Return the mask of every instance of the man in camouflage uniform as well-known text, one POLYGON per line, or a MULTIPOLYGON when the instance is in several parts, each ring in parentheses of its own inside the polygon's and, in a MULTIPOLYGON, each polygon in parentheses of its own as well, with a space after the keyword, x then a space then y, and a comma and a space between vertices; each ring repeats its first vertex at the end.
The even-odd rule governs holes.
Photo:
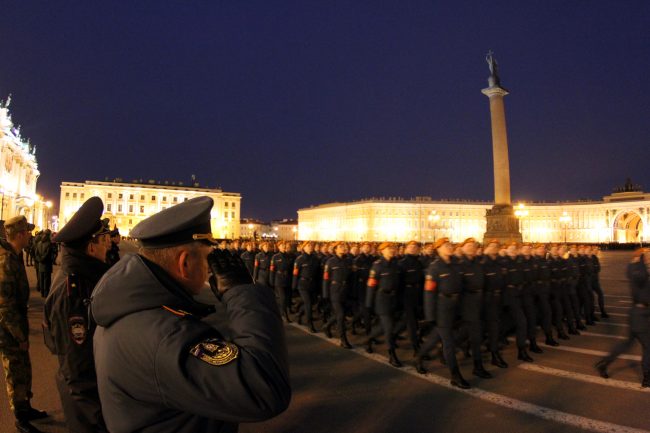
POLYGON ((32 433, 41 431, 30 423, 30 420, 46 417, 46 413, 32 408, 30 402, 32 395, 32 372, 29 354, 29 328, 27 315, 29 295, 29 285, 23 261, 22 251, 29 243, 34 225, 28 223, 24 216, 17 216, 6 221, 5 226, 7 238, 0 240, 0 354, 5 375, 8 397, 12 411, 15 413, 17 431, 32 433))

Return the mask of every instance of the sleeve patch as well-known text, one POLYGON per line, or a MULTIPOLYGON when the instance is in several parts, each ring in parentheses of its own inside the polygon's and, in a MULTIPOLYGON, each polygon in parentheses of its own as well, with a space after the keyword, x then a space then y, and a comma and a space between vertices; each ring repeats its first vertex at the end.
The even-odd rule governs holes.
POLYGON ((237 358, 239 354, 239 349, 235 344, 216 338, 208 338, 208 339, 201 341, 190 349, 190 353, 197 358, 209 364, 216 366, 226 365, 237 358))
POLYGON ((424 290, 428 292, 434 292, 437 286, 437 285, 436 281, 432 280, 426 280, 424 290))
POLYGON ((377 285, 377 280, 373 277, 372 277, 368 279, 368 284, 367 282, 368 287, 376 287, 377 285))
POLYGON ((87 334, 88 332, 85 320, 82 316, 69 316, 68 322, 72 339, 76 345, 82 345, 86 340, 87 334))

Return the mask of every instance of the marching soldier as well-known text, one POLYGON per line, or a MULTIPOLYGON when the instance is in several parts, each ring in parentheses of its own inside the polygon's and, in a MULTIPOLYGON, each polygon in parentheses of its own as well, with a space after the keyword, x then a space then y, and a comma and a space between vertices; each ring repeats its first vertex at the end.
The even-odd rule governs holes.
POLYGON ((108 228, 100 219, 103 211, 103 202, 97 197, 92 197, 86 201, 63 228, 55 236, 54 241, 63 244, 61 267, 55 276, 50 294, 45 302, 43 331, 46 343, 51 352, 58 356, 59 368, 56 377, 56 381, 68 427, 71 432, 107 432, 102 414, 97 387, 97 380, 93 355, 93 335, 96 326, 89 313, 88 305, 95 286, 109 267, 105 262, 109 245, 108 228))
POLYGON ((609 315, 606 313, 604 303, 604 294, 600 282, 599 276, 601 269, 600 261, 598 256, 599 250, 598 246, 593 246, 591 254, 591 259, 593 263, 593 267, 594 271, 592 278, 592 282, 591 286, 592 290, 596 293, 597 297, 598 304, 601 315, 600 317, 604 319, 609 318, 609 315))
POLYGON ((633 303, 629 313, 629 335, 627 339, 617 344, 608 355, 595 365, 602 378, 609 378, 607 367, 621 354, 627 352, 636 339, 642 345, 642 366, 643 374, 642 387, 650 387, 650 261, 650 249, 644 248, 637 251, 627 269, 627 276, 630 281, 630 286, 633 303))
POLYGON ((323 280, 323 299, 329 300, 333 311, 333 315, 323 326, 324 331, 328 338, 332 338, 331 327, 336 322, 339 335, 341 347, 348 349, 352 348, 347 338, 345 323, 345 302, 347 297, 349 276, 351 271, 350 265, 346 256, 347 252, 347 245, 343 242, 337 242, 334 246, 335 255, 329 258, 324 267, 323 280))
POLYGON ((470 384, 464 379, 460 371, 456 357, 456 349, 453 334, 453 330, 459 311, 462 292, 462 272, 454 254, 454 250, 448 238, 439 238, 434 245, 438 258, 430 264, 426 271, 424 289, 424 308, 426 320, 436 322, 435 332, 431 334, 431 338, 422 345, 416 361, 416 369, 421 375, 426 373, 423 363, 424 359, 440 340, 442 341, 444 356, 451 375, 451 385, 464 389, 470 388, 470 384))
POLYGON ((271 255, 269 252, 269 243, 265 241, 260 244, 260 250, 255 257, 253 277, 255 283, 268 286, 270 285, 269 276, 269 272, 271 259, 271 255))
POLYGON ((291 395, 287 349, 283 325, 273 293, 266 285, 253 285, 249 274, 240 259, 223 250, 213 250, 210 246, 214 241, 210 232, 210 213, 214 200, 203 195, 162 211, 139 223, 130 233, 143 245, 139 254, 128 254, 111 268, 95 289, 91 303, 92 313, 98 325, 95 335, 95 356, 102 407, 110 432, 146 431, 159 433, 184 432, 199 433, 237 431, 238 423, 263 421, 283 412, 288 406, 291 395), (223 331, 202 320, 215 309, 192 298, 199 293, 208 277, 208 270, 212 271, 212 289, 226 307, 229 339, 224 337, 223 331))
POLYGON ((16 426, 19 432, 30 433, 37 433, 41 431, 31 424, 29 421, 47 417, 47 413, 32 408, 30 401, 32 397, 32 370, 29 352, 29 341, 28 304, 30 291, 29 284, 23 261, 22 251, 29 243, 34 225, 27 222, 25 216, 17 216, 7 220, 4 225, 6 233, 6 239, 0 237, 0 356, 4 370, 7 393, 10 406, 16 419, 16 426))
POLYGON ((531 245, 526 243, 521 246, 521 257, 520 259, 522 268, 524 284, 522 290, 522 304, 526 318, 527 326, 527 335, 529 342, 529 350, 534 353, 543 353, 543 351, 538 345, 536 340, 537 332, 537 308, 535 304, 535 292, 537 288, 537 284, 538 278, 537 274, 539 271, 536 264, 531 255, 532 251, 531 245))
POLYGON ((500 324, 501 314, 503 307, 503 293, 505 286, 505 269, 502 258, 498 255, 499 247, 498 241, 492 240, 487 243, 484 250, 485 257, 483 261, 483 265, 485 274, 485 283, 484 306, 486 327, 488 338, 488 343, 492 358, 490 363, 500 368, 507 368, 508 365, 503 358, 499 350, 499 343, 501 328, 500 324))
POLYGON ((583 314, 585 319, 586 325, 595 325, 594 314, 594 304, 593 293, 591 285, 593 280, 594 266, 591 256, 591 248, 588 246, 584 246, 579 249, 579 257, 581 265, 581 273, 578 288, 578 294, 583 314))
POLYGON ((318 286, 318 274, 320 267, 320 263, 313 251, 314 245, 312 241, 307 241, 302 246, 303 253, 298 257, 294 263, 292 285, 293 290, 297 289, 302 300, 302 304, 298 313, 298 323, 302 324, 302 317, 306 316, 307 325, 310 331, 315 334, 316 330, 313 323, 313 312, 312 303, 314 295, 318 286))
POLYGON ((481 344, 483 340, 483 333, 482 329, 481 316, 483 304, 483 294, 485 283, 485 274, 482 263, 476 256, 477 245, 474 238, 468 238, 460 245, 464 255, 459 264, 462 278, 461 317, 465 329, 468 334, 471 346, 473 363, 474 364, 473 375, 482 378, 490 378, 494 377, 483 367, 481 351, 481 344))
POLYGON ((419 258, 419 244, 415 241, 409 241, 405 248, 405 256, 398 262, 400 273, 400 292, 408 334, 416 357, 420 346, 418 328, 418 320, 422 294, 424 278, 422 264, 419 258))
POLYGON ((399 287, 399 268, 395 259, 396 249, 392 243, 384 242, 377 247, 381 257, 374 262, 370 270, 367 286, 366 307, 377 314, 380 320, 380 326, 370 333, 366 346, 366 351, 371 354, 373 350, 372 344, 375 339, 383 334, 387 338, 390 365, 401 368, 402 364, 396 355, 395 330, 399 328, 395 326, 395 316, 397 305, 397 294, 399 287))
POLYGON ((522 303, 522 296, 523 286, 525 282, 522 263, 517 253, 517 243, 510 243, 507 248, 507 256, 504 262, 506 270, 505 281, 505 290, 504 303, 510 315, 514 320, 515 324, 516 342, 518 350, 518 359, 527 362, 533 362, 526 349, 527 327, 527 322, 522 303))
POLYGON ((366 290, 370 269, 374 261, 373 257, 370 255, 371 247, 370 242, 365 242, 361 245, 359 255, 354 258, 353 263, 353 267, 355 271, 355 285, 354 289, 358 300, 358 308, 353 319, 353 332, 356 323, 363 319, 366 335, 369 335, 371 328, 371 319, 368 308, 366 306, 366 290))
POLYGON ((541 325, 546 337, 545 344, 552 346, 559 346, 559 343, 553 338, 552 327, 552 312, 550 300, 551 268, 546 256, 546 250, 545 246, 540 244, 535 249, 535 255, 533 258, 537 271, 534 292, 535 302, 538 307, 541 314, 541 325))
POLYGON ((289 314, 291 306, 291 278, 293 262, 286 252, 287 245, 284 241, 280 241, 276 245, 278 252, 272 257, 270 267, 270 286, 274 288, 278 299, 280 309, 287 323, 292 323, 289 314))
POLYGON ((254 242, 250 241, 245 243, 245 251, 241 254, 241 258, 245 266, 251 275, 252 276, 254 272, 255 264, 255 251, 254 242))
POLYGON ((577 286, 580 274, 580 266, 577 255, 577 249, 575 245, 571 246, 568 256, 566 253, 566 246, 562 245, 559 250, 559 254, 562 265, 561 269, 564 275, 563 286, 564 284, 563 297, 563 304, 571 335, 571 323, 575 324, 576 335, 580 335, 578 331, 586 329, 580 320, 579 309, 579 303, 577 295, 577 286))
POLYGON ((109 234, 110 240, 110 247, 107 252, 106 258, 106 262, 110 267, 119 261, 120 257, 119 250, 120 252, 119 244, 121 239, 119 229, 115 227, 109 234))
POLYGON ((551 298, 550 298, 553 315, 553 321, 557 331, 559 339, 568 340, 569 338, 565 331, 563 321, 566 311, 567 317, 571 316, 567 323, 570 334, 577 334, 573 317, 571 312, 570 301, 568 301, 568 296, 565 291, 565 269, 563 269, 563 261, 559 254, 559 247, 553 244, 550 248, 550 255, 548 259, 550 268, 551 280, 551 298))

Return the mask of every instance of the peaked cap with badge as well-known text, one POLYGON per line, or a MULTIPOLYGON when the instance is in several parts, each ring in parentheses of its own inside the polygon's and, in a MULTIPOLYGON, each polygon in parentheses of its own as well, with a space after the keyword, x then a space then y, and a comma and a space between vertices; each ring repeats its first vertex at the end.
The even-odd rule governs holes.
POLYGON ((133 228, 130 235, 140 241, 144 248, 167 248, 192 242, 198 240, 213 244, 218 242, 212 237, 210 219, 210 213, 213 206, 213 199, 207 196, 201 196, 186 201, 162 211, 142 221, 133 228))
POLYGON ((109 232, 107 225, 101 219, 104 208, 102 200, 98 197, 94 196, 85 201, 64 227, 51 239, 55 242, 71 245, 79 245, 93 238, 109 232))

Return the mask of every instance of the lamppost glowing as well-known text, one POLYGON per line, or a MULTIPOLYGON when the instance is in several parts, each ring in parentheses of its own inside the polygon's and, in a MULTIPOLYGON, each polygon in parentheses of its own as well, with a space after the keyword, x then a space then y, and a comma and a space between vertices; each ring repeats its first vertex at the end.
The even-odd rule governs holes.
POLYGON ((571 221, 571 217, 568 215, 566 211, 564 211, 562 215, 561 217, 560 215, 559 221, 563 224, 564 232, 564 243, 568 242, 567 241, 567 229, 568 225, 571 221))
POLYGON ((432 229, 433 233, 433 242, 437 241, 436 240, 436 234, 437 224, 441 217, 438 213, 437 215, 437 211, 433 210, 428 216, 428 220, 432 229))
POLYGON ((521 234, 522 232, 522 240, 526 240, 524 239, 523 238, 523 224, 522 220, 523 218, 528 216, 529 212, 523 203, 519 203, 514 213, 517 218, 518 218, 519 224, 519 230, 521 234))
POLYGON ((46 214, 44 219, 45 221, 46 227, 44 227, 48 229, 51 228, 50 225, 50 209, 51 209, 53 205, 51 201, 46 201, 45 204, 46 210, 46 214))

